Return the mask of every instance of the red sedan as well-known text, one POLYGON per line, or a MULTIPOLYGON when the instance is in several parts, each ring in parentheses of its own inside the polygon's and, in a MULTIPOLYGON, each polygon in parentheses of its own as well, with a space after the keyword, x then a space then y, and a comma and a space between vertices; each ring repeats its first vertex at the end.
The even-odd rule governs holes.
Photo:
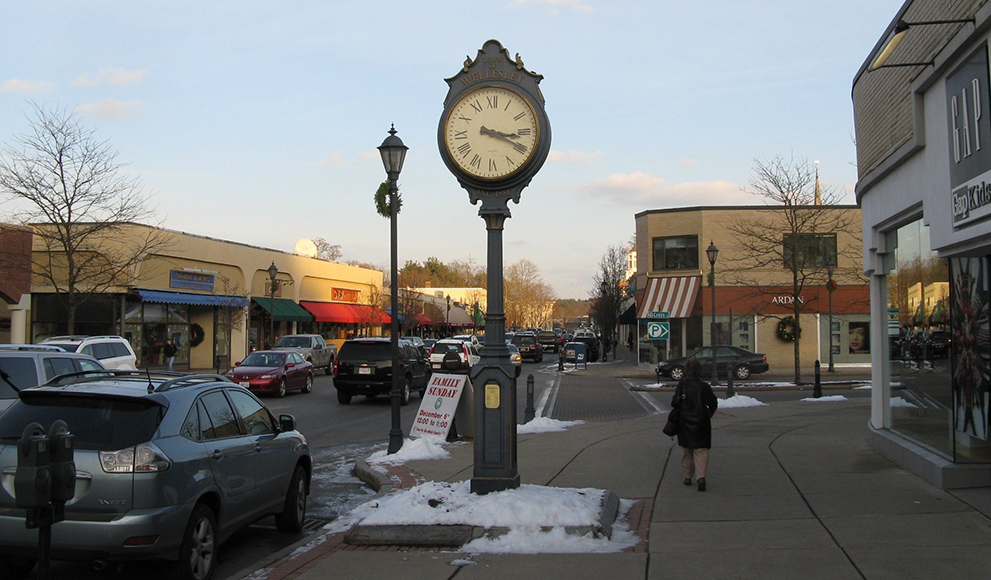
POLYGON ((226 374, 228 378, 255 393, 267 393, 282 397, 287 391, 297 389, 305 393, 311 393, 313 384, 313 365, 306 361, 296 352, 278 351, 256 351, 249 355, 226 374))

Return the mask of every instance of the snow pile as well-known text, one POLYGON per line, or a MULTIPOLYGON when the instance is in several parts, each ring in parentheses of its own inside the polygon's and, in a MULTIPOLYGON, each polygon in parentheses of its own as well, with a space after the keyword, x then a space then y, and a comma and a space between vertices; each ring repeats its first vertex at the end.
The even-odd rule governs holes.
POLYGON ((845 401, 848 399, 842 395, 834 395, 832 396, 825 396, 817 398, 807 398, 801 399, 801 401, 818 402, 832 402, 845 401))
POLYGON ((568 427, 583 424, 585 421, 562 421, 556 420, 546 417, 537 417, 526 423, 517 427, 517 434, 520 435, 537 433, 556 432, 561 432, 566 431, 568 427))
POLYGON ((892 397, 890 400, 890 406, 893 407, 918 408, 918 406, 908 401, 901 397, 892 397))
POLYGON ((386 449, 376 452, 368 457, 367 462, 371 464, 390 464, 394 465, 403 464, 408 461, 423 460, 445 459, 450 457, 450 453, 441 446, 442 438, 405 439, 402 448, 394 454, 388 455, 386 449))
POLYGON ((718 409, 742 408, 747 407, 767 406, 767 404, 748 396, 737 394, 730 398, 718 400, 718 409))

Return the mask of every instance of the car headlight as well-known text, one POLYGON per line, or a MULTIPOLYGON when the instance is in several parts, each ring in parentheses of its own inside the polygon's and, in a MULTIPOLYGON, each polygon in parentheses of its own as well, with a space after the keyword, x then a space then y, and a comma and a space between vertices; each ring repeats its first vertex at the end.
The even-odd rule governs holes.
POLYGON ((271 380, 277 378, 278 374, 268 373, 270 374, 265 374, 260 376, 259 379, 267 380, 271 380))

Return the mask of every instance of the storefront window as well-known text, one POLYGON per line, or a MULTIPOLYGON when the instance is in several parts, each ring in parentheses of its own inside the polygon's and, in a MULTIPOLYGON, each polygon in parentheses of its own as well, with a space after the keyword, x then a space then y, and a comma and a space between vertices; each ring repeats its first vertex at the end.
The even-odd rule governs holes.
POLYGON ((698 236, 682 236, 678 237, 653 238, 653 270, 676 270, 680 269, 699 270, 698 236))
MULTIPOLYGON (((959 372, 975 357, 983 361, 983 373, 987 368, 988 345, 958 339, 951 353, 946 342, 940 342, 939 337, 958 324, 952 309, 941 307, 956 291, 955 301, 961 299, 972 305, 977 299, 983 307, 983 322, 973 321, 981 329, 980 333, 987 341, 987 282, 983 259, 961 260, 954 285, 970 287, 964 292, 950 288, 950 270, 947 260, 939 258, 930 248, 929 228, 920 219, 886 234, 889 253, 886 258, 888 362, 890 370, 890 409, 893 430, 955 460, 967 460, 974 450, 986 444, 987 432, 974 429, 963 438, 960 429, 953 429, 955 406, 980 405, 986 419, 986 407, 978 398, 970 397, 971 403, 964 403, 960 395, 954 396, 954 367, 959 372)), ((847 348, 851 352, 858 350, 862 324, 850 322, 847 348)), ((965 382, 973 387, 986 383, 986 378, 968 376, 965 382)), ((969 388, 971 394, 977 394, 977 389, 969 388)))

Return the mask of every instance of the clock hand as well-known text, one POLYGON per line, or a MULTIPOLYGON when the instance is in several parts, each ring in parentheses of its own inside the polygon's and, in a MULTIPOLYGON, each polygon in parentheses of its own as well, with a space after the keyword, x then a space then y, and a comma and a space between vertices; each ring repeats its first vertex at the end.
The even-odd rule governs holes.
POLYGON ((500 138, 511 141, 513 139, 518 139, 520 136, 515 133, 505 133, 497 130, 489 129, 483 125, 480 129, 480 133, 491 136, 500 138))

